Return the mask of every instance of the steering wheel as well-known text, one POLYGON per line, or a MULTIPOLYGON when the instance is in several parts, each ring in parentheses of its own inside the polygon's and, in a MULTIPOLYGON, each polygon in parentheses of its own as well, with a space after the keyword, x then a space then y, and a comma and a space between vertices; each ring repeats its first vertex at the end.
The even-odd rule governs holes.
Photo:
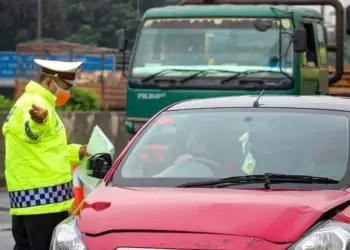
POLYGON ((227 175, 223 169, 221 168, 220 164, 217 163, 213 161, 206 158, 200 157, 190 157, 192 158, 188 159, 189 162, 193 161, 194 162, 200 163, 210 168, 210 170, 214 173, 216 177, 222 178, 226 176, 227 175))

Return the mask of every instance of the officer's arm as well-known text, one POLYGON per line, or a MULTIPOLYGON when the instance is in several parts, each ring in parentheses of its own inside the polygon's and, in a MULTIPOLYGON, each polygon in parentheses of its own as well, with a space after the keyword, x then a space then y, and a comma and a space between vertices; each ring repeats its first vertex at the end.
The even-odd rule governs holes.
POLYGON ((27 106, 22 109, 23 122, 22 123, 24 134, 24 135, 29 142, 34 143, 40 142, 41 138, 41 137, 46 130, 50 128, 51 119, 50 118, 50 112, 44 122, 42 123, 35 122, 31 117, 29 112, 32 108, 32 106, 30 105, 25 105, 27 106))
POLYGON ((67 147, 67 159, 70 163, 72 165, 78 164, 80 161, 80 149, 82 145, 78 144, 69 144, 67 147))

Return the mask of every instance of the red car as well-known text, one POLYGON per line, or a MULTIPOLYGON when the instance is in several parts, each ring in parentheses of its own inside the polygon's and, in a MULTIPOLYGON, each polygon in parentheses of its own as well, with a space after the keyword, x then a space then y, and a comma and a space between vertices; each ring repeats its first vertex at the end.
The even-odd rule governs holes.
POLYGON ((153 117, 137 134, 113 164, 108 153, 91 156, 89 172, 93 177, 103 179, 102 183, 87 197, 76 214, 57 226, 53 235, 51 249, 107 250, 180 249, 255 249, 264 250, 291 249, 295 250, 318 249, 347 250, 350 246, 350 192, 349 139, 350 99, 326 96, 263 96, 259 98, 251 96, 240 96, 186 101, 170 106, 153 117), (155 138, 161 139, 163 161, 141 162, 139 157, 151 145, 155 145, 155 138))

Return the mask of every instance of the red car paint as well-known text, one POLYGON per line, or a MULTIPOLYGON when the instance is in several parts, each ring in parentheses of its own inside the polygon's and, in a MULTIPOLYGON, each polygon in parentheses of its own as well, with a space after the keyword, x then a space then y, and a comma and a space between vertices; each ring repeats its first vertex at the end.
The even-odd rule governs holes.
MULTIPOLYGON (((277 249, 297 241, 304 232, 325 212, 338 205, 350 200, 350 194, 345 191, 288 191, 221 189, 186 189, 164 188, 131 188, 105 187, 101 186, 88 196, 78 218, 78 226, 81 231, 89 235, 84 237, 89 249, 113 249, 118 246, 130 245, 160 247, 160 244, 172 244, 172 242, 183 242, 182 236, 191 238, 195 243, 199 236, 207 235, 202 239, 211 242, 225 240, 232 242, 232 245, 220 245, 219 249, 230 249, 233 245, 238 246, 251 239, 261 240, 261 249, 277 249), (103 209, 93 209, 94 203, 106 205, 103 209), (154 234, 158 235, 155 241, 148 241, 154 234), (138 236, 133 238, 129 235, 138 236)), ((181 243, 175 243, 170 247, 181 248, 181 243)), ((200 249, 193 243, 189 243, 191 249, 200 249)))
MULTIPOLYGON (((316 191, 286 190, 265 190, 213 189, 143 188, 129 188, 105 187, 106 181, 112 176, 122 159, 134 142, 137 137, 142 134, 146 124, 129 143, 118 158, 100 186, 87 197, 77 216, 77 224, 79 229, 83 234, 83 239, 88 249, 111 250, 120 247, 130 247, 180 249, 240 249, 279 250, 286 249, 294 243, 327 211, 350 200, 350 192, 339 190, 320 190, 316 191)), ((349 223, 350 219, 350 209, 346 209, 332 219, 349 223)))
POLYGON ((109 234, 96 237, 84 236, 83 239, 89 248, 89 249, 108 250, 116 249, 116 246, 132 246, 136 248, 147 248, 180 249, 206 249, 210 250, 215 249, 229 250, 238 249, 243 250, 247 249, 272 250, 283 250, 288 248, 291 244, 287 243, 281 244, 276 244, 255 238, 249 237, 231 235, 209 234, 175 233, 161 233, 157 232, 153 233, 137 232, 120 233, 116 238, 116 234, 109 234))
MULTIPOLYGON (((348 207, 346 208, 339 213, 334 216, 333 219, 333 220, 341 222, 350 224, 350 207, 348 207)), ((350 189, 349 188, 345 190, 348 191, 346 192, 350 193, 350 189)))

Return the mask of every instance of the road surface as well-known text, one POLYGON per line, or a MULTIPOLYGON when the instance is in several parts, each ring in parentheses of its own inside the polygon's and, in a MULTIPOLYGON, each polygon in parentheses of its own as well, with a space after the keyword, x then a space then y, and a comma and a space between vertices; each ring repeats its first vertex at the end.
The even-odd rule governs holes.
POLYGON ((10 218, 7 211, 0 211, 0 235, 1 249, 4 250, 12 250, 13 248, 13 242, 10 223, 10 218))
POLYGON ((7 193, 0 190, 0 234, 1 250, 12 250, 13 248, 13 240, 11 230, 11 221, 7 209, 9 205, 8 202, 8 195, 7 193))
MULTIPOLYGON (((0 244, 0 250, 12 250, 14 245, 14 242, 12 237, 11 226, 11 218, 8 213, 9 203, 8 193, 0 189, 0 244)), ((88 194, 90 191, 86 189, 85 190, 85 194, 88 194)))

